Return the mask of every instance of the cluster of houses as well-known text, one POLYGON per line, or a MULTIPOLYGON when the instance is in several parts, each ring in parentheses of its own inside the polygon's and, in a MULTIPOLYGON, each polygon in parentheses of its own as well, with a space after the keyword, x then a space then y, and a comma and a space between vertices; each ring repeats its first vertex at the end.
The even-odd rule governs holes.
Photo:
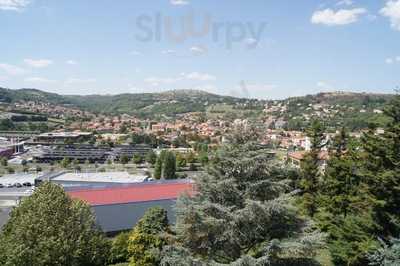
POLYGON ((28 111, 33 113, 50 115, 52 117, 57 118, 64 119, 68 117, 94 117, 95 115, 89 112, 83 111, 77 108, 70 106, 64 106, 56 105, 48 103, 31 101, 19 101, 9 106, 9 109, 14 109, 28 111))

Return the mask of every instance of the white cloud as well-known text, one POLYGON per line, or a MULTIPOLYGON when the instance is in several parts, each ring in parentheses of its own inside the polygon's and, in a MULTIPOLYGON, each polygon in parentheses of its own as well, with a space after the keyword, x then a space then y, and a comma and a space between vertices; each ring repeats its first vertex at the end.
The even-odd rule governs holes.
POLYGON ((69 85, 74 84, 74 85, 79 84, 83 84, 92 83, 96 82, 96 79, 90 78, 85 79, 77 78, 70 78, 65 81, 65 84, 69 85))
POLYGON ((24 59, 24 62, 28 65, 35 68, 42 68, 47 67, 52 64, 53 64, 53 62, 52 60, 44 59, 37 59, 39 60, 31 59, 24 59))
POLYGON ((323 81, 319 81, 318 83, 317 81, 317 87, 324 89, 325 89, 329 90, 333 88, 333 87, 332 85, 328 83, 323 81))
POLYGON ((342 0, 338 2, 337 5, 340 6, 350 6, 354 4, 355 3, 351 0, 342 0))
POLYGON ((395 61, 391 58, 387 58, 385 61, 386 64, 393 64, 394 62, 395 61))
POLYGON ((142 53, 138 51, 134 51, 136 50, 132 51, 128 54, 135 56, 137 56, 142 55, 142 53))
POLYGON ((391 0, 386 3, 385 7, 380 10, 380 14, 384 16, 389 18, 391 22, 391 26, 393 29, 398 30, 400 31, 400 0, 394 1, 391 0))
POLYGON ((391 58, 387 58, 385 59, 385 63, 388 64, 400 63, 400 56, 398 56, 391 58))
POLYGON ((30 1, 26 0, 0 0, 0 10, 5 10, 20 11, 30 4, 30 1))
POLYGON ((216 77, 212 75, 205 73, 194 72, 187 74, 183 74, 185 78, 190 80, 205 81, 212 81, 216 80, 216 77))
POLYGON ((363 8, 345 9, 341 9, 337 11, 328 8, 328 9, 316 11, 313 15, 310 21, 314 24, 321 24, 330 26, 341 25, 345 25, 353 23, 358 21, 359 17, 364 14, 367 13, 367 10, 363 8))
POLYGON ((77 61, 73 60, 68 60, 67 59, 66 64, 72 65, 76 65, 79 63, 77 61))
POLYGON ((0 63, 0 69, 1 69, 6 73, 10 75, 21 75, 26 73, 26 71, 24 69, 17 66, 3 63, 0 63))
POLYGON ((190 48, 190 52, 195 55, 202 55, 206 53, 207 53, 207 48, 202 46, 194 46, 190 48))
POLYGON ((168 54, 166 55, 171 54, 176 54, 176 51, 174 50, 165 50, 161 52, 163 53, 161 54, 168 54))
POLYGON ((175 77, 150 77, 145 79, 144 82, 145 82, 154 86, 158 86, 162 84, 173 84, 182 81, 198 81, 202 82, 209 81, 214 81, 218 78, 210 74, 197 72, 192 72, 190 73, 181 73, 179 76, 175 77))
POLYGON ((48 78, 34 77, 30 77, 25 79, 25 82, 34 83, 52 83, 56 82, 55 80, 47 79, 48 78))
POLYGON ((245 44, 247 49, 252 49, 256 48, 259 44, 259 40, 258 40, 254 38, 248 38, 244 40, 244 44, 245 44))
POLYGON ((187 0, 170 0, 170 3, 173 5, 188 5, 189 3, 189 1, 187 0))

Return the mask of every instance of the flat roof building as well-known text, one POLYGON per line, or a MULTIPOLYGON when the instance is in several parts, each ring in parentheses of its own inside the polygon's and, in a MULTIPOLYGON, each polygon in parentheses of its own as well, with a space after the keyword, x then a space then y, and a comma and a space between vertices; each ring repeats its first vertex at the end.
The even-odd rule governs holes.
POLYGON ((73 198, 82 200, 89 204, 94 212, 99 225, 104 232, 110 235, 123 231, 132 229, 134 226, 145 213, 147 209, 158 206, 164 208, 167 212, 170 223, 175 223, 175 208, 176 199, 183 193, 193 194, 194 191, 193 182, 186 180, 185 181, 163 182, 154 182, 134 185, 127 187, 121 187, 70 191, 66 192, 73 198))

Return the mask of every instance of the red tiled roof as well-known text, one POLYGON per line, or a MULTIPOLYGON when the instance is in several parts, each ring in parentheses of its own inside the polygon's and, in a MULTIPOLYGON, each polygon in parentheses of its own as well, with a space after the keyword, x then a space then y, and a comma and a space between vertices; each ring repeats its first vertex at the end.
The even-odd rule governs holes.
POLYGON ((129 187, 118 188, 96 189, 92 190, 70 191, 67 192, 71 198, 83 200, 92 206, 101 205, 117 204, 141 202, 158 200, 177 199, 179 195, 185 192, 193 195, 193 184, 189 183, 170 183, 166 184, 151 184, 137 185, 129 187))

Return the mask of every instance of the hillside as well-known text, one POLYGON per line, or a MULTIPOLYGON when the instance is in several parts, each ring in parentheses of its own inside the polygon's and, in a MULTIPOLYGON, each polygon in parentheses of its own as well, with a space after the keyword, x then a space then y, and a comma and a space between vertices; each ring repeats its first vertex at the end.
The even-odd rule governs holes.
POLYGON ((323 120, 329 126, 333 128, 344 126, 352 130, 356 130, 364 128, 371 124, 378 126, 382 125, 386 122, 382 113, 384 107, 393 97, 393 95, 387 94, 358 93, 344 92, 332 92, 330 93, 322 93, 300 97, 291 98, 281 101, 270 102, 266 110, 268 114, 275 116, 279 119, 287 122, 286 126, 290 129, 304 129, 313 118, 317 118, 323 120))
POLYGON ((196 90, 180 90, 157 93, 139 93, 135 94, 71 96, 55 94, 33 89, 27 89, 13 90, 0 88, 0 102, 11 103, 27 101, 73 107, 86 111, 111 115, 117 115, 125 113, 135 115, 142 118, 173 117, 178 114, 193 112, 204 112, 211 118, 233 119, 238 118, 251 118, 260 121, 271 121, 274 126, 284 123, 284 128, 296 130, 304 129, 312 119, 316 118, 324 120, 331 127, 345 126, 354 130, 364 128, 371 124, 381 125, 385 122, 381 113, 385 105, 394 95, 381 94, 341 92, 323 93, 299 97, 295 97, 277 101, 270 101, 252 100, 218 95, 196 90), (265 107, 264 116, 262 111, 265 107))
POLYGON ((32 101, 57 105, 67 105, 79 108, 83 110, 98 113, 111 114, 116 115, 125 113, 137 115, 141 117, 149 117, 161 115, 172 116, 183 113, 194 112, 205 112, 208 107, 216 104, 237 105, 245 105, 249 106, 256 105, 258 109, 262 109, 263 105, 261 101, 236 98, 227 96, 222 96, 201 91, 193 90, 184 90, 170 91, 159 93, 144 93, 130 94, 108 95, 96 95, 80 96, 78 95, 68 96, 50 93, 34 89, 27 89, 13 90, 0 88, 0 102, 11 103, 22 101, 32 101))

